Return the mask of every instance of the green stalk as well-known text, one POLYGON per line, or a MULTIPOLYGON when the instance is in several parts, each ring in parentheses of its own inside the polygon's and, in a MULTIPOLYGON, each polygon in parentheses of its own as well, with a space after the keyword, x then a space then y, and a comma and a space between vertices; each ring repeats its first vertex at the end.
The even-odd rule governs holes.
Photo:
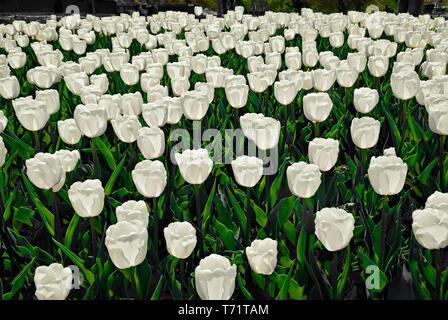
POLYGON ((39 136, 37 131, 33 131, 34 138, 35 142, 35 153, 41 152, 40 151, 40 143, 39 136))
POLYGON ((266 300, 270 300, 271 297, 270 296, 269 288, 270 280, 269 282, 270 279, 268 275, 265 275, 265 298, 266 300))
POLYGON ((155 251, 158 252, 158 233, 159 225, 158 227, 159 221, 157 206, 157 198, 154 197, 153 200, 153 204, 152 209, 153 207, 154 224, 154 231, 153 229, 154 235, 154 243, 155 251))
POLYGON ((315 137, 319 137, 320 135, 320 123, 318 122, 314 122, 315 130, 315 137))
POLYGON ((91 141, 91 145, 92 153, 94 164, 94 175, 96 179, 100 179, 98 169, 99 169, 98 164, 98 158, 97 151, 96 147, 95 138, 92 138, 91 141))
POLYGON ((385 243, 387 235, 387 224, 388 214, 385 210, 385 205, 386 205, 388 201, 388 197, 385 195, 382 200, 383 204, 382 212, 381 217, 381 228, 380 249, 380 267, 382 271, 384 271, 385 263, 384 258, 385 260, 385 243))
POLYGON ((405 137, 406 139, 407 130, 406 115, 407 117, 408 104, 409 100, 405 100, 404 103, 404 105, 402 110, 401 129, 402 130, 401 135, 401 140, 399 148, 399 155, 403 157, 402 152, 404 145, 405 137))
POLYGON ((202 217, 200 205, 199 185, 195 184, 194 186, 195 190, 196 209, 197 223, 198 227, 202 232, 202 217))
POLYGON ((92 250, 92 254, 95 259, 97 255, 97 253, 98 246, 96 230, 94 228, 94 222, 93 217, 90 217, 89 219, 91 232, 92 250))
POLYGON ((142 290, 138 276, 137 267, 138 266, 133 266, 131 271, 132 271, 134 281, 137 293, 138 299, 142 300, 144 299, 142 290))
POLYGON ((440 300, 442 299, 441 294, 441 249, 437 249, 434 253, 436 273, 436 284, 435 291, 434 300, 440 300))
POLYGON ((337 300, 337 281, 338 273, 337 269, 338 261, 338 256, 337 251, 335 251, 332 253, 333 257, 330 269, 331 269, 332 285, 332 290, 333 288, 332 294, 333 300, 337 300))
POLYGON ((59 211, 57 202, 56 193, 51 190, 49 190, 50 192, 50 194, 52 209, 54 216, 55 236, 57 241, 61 241, 61 228, 60 224, 59 211))
POLYGON ((247 225, 247 233, 246 238, 247 244, 249 247, 251 240, 251 221, 250 202, 250 188, 248 187, 246 187, 246 207, 247 225))
POLYGON ((440 151, 439 158, 440 163, 439 166, 440 186, 441 192, 445 192, 444 179, 444 166, 445 154, 444 150, 445 144, 445 135, 440 135, 439 138, 439 147, 440 151))

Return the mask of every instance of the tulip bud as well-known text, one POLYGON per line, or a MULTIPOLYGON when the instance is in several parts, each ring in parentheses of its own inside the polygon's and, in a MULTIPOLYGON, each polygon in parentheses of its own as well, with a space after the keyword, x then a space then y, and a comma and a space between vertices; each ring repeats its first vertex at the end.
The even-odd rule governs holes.
POLYGON ((319 69, 311 71, 313 82, 313 86, 316 90, 324 92, 325 91, 329 90, 333 85, 336 79, 336 75, 334 71, 330 70, 322 69, 319 69))
POLYGON ((33 158, 27 159, 25 163, 26 169, 26 173, 29 180, 38 188, 48 190, 60 182, 61 178, 64 173, 59 158, 49 153, 37 153, 33 158))
POLYGON ((123 221, 134 223, 141 223, 143 226, 147 226, 149 221, 149 215, 146 204, 143 200, 136 201, 134 200, 130 200, 125 202, 121 205, 116 208, 116 216, 118 222, 123 221))
POLYGON ((54 114, 58 112, 60 107, 59 94, 57 90, 53 89, 49 89, 45 90, 40 90, 36 91, 36 100, 41 101, 47 106, 47 111, 50 115, 54 114))
POLYGON ((247 102, 248 96, 249 86, 245 84, 237 84, 239 85, 234 85, 226 86, 225 89, 227 99, 230 105, 235 108, 241 108, 245 106, 247 102))
POLYGON ((131 86, 137 84, 139 80, 140 76, 138 68, 134 65, 129 63, 125 63, 120 69, 120 76, 123 81, 126 85, 131 86))
POLYGON ((310 162, 317 165, 321 171, 328 171, 333 168, 337 161, 339 149, 339 141, 332 139, 315 138, 309 143, 308 150, 308 155, 310 162))
POLYGON ((291 193, 301 198, 309 198, 313 196, 317 191, 320 185, 321 181, 321 173, 318 166, 314 164, 308 164, 304 162, 298 162, 293 164, 287 168, 287 179, 289 188, 291 193))
POLYGON ((279 121, 270 117, 266 117, 262 114, 251 113, 247 113, 240 117, 240 124, 244 134, 247 138, 255 142, 258 148, 262 150, 266 150, 271 149, 277 146, 280 134, 280 130, 281 126, 279 121))
POLYGON ((390 80, 390 84, 393 92, 395 96, 399 99, 403 100, 407 100, 413 98, 416 94, 418 90, 420 84, 420 80, 418 74, 414 71, 408 72, 402 71, 404 72, 392 73, 390 80))
POLYGON ((139 265, 145 260, 147 251, 148 235, 147 227, 141 223, 138 223, 126 221, 120 221, 113 225, 109 226, 106 231, 105 244, 113 264, 120 269, 124 269, 139 265))
POLYGON ((81 217, 94 217, 99 215, 103 209, 104 205, 104 197, 105 199, 104 189, 99 179, 95 179, 93 180, 89 179, 82 182, 78 181, 71 185, 68 191, 68 196, 73 208, 77 214, 81 217))
POLYGON ((447 121, 448 117, 448 106, 445 101, 445 103, 441 103, 430 106, 428 113, 429 126, 432 131, 437 134, 442 135, 448 135, 448 125, 447 121))
POLYGON ((311 68, 315 66, 317 63, 319 58, 318 53, 316 49, 305 49, 307 50, 303 50, 302 57, 303 64, 307 67, 311 68))
POLYGON ((112 120, 111 119, 111 123, 115 133, 120 140, 126 143, 131 143, 137 141, 137 135, 139 130, 142 126, 138 119, 136 115, 129 115, 123 114, 112 120))
POLYGON ((78 105, 75 109, 74 114, 74 118, 78 127, 82 134, 90 138, 94 138, 102 135, 106 131, 107 125, 107 112, 105 107, 97 104, 88 104, 86 105, 78 105))
POLYGON ((367 63, 367 59, 365 54, 361 52, 356 52, 358 53, 348 53, 347 57, 347 61, 349 65, 353 68, 359 73, 363 72, 365 69, 367 63))
POLYGON ((328 94, 329 93, 309 93, 303 97, 303 108, 305 117, 310 121, 315 122, 321 122, 325 121, 328 117, 331 111, 333 104, 328 94))
POLYGON ((274 95, 278 102, 283 105, 287 106, 293 102, 298 92, 298 90, 294 82, 287 80, 281 80, 274 83, 274 95))
POLYGON ((344 34, 341 32, 333 32, 335 33, 331 33, 329 36, 330 45, 334 48, 339 48, 343 46, 344 42, 344 34))
POLYGON ((244 156, 240 156, 231 162, 232 169, 236 180, 239 185, 246 187, 254 187, 258 182, 261 178, 263 173, 263 161, 256 157, 244 156))
POLYGON ((264 275, 271 275, 274 271, 277 264, 277 257, 278 253, 277 246, 277 241, 270 238, 266 238, 262 240, 258 239, 253 241, 250 246, 246 247, 246 254, 251 268, 253 272, 264 275))
POLYGON ((161 156, 165 150, 165 139, 164 132, 158 127, 143 127, 138 130, 137 143, 140 151, 146 159, 153 159, 157 158, 161 156))
POLYGON ((337 81, 340 86, 345 88, 349 88, 353 86, 355 83, 359 75, 358 71, 353 68, 352 68, 345 60, 343 64, 342 62, 336 70, 336 75, 337 81))
POLYGON ((182 110, 186 118, 192 120, 200 120, 204 117, 207 112, 209 108, 209 104, 207 96, 205 93, 201 93, 197 91, 190 91, 183 94, 181 98, 182 106, 182 110))
POLYGON ((265 73, 259 72, 254 72, 252 73, 248 73, 247 76, 249 84, 250 87, 252 91, 259 93, 263 92, 266 90, 270 83, 269 84, 270 81, 268 77, 265 73))
POLYGON ((237 272, 236 265, 231 265, 229 260, 222 256, 216 254, 212 254, 202 259, 201 259, 199 264, 195 270, 195 286, 199 297, 203 300, 228 300, 231 298, 235 288, 235 280, 237 272))
POLYGON ((54 263, 49 266, 45 266, 41 265, 36 268, 34 274, 34 281, 36 289, 35 294, 38 300, 65 300, 69 294, 72 287, 73 276, 72 271, 69 267, 64 268, 60 263, 54 263))
POLYGON ((132 178, 138 192, 144 196, 150 198, 154 198, 159 197, 164 190, 166 186, 167 180, 167 175, 166 170, 162 163, 158 160, 153 161, 149 160, 143 160, 137 164, 132 172, 132 178))
POLYGON ((12 77, 8 77, 0 78, 0 96, 5 99, 13 99, 19 96, 20 92, 20 85, 16 77, 14 76, 10 76, 12 77))
POLYGON ((166 227, 164 229, 164 235, 166 243, 168 253, 173 256, 179 259, 185 259, 189 257, 194 249, 196 245, 197 241, 196 234, 196 230, 191 223, 185 221, 181 222, 176 221, 171 223, 166 227))
POLYGON ((121 97, 121 105, 122 111, 124 114, 135 115, 137 116, 142 112, 143 98, 140 92, 134 92, 136 93, 131 93, 123 94, 121 97))
POLYGON ((71 150, 73 151, 67 150, 62 149, 57 151, 56 151, 54 155, 60 160, 62 168, 64 172, 64 173, 73 171, 75 169, 76 165, 80 159, 80 154, 78 150, 71 150))
POLYGON ((412 227, 414 235, 419 244, 426 249, 433 250, 442 249, 448 246, 448 215, 447 211, 433 208, 425 208, 422 210, 415 210, 412 214, 412 227))
POLYGON ((383 195, 391 195, 398 194, 402 189, 404 185, 408 168, 401 158, 397 157, 393 148, 384 150, 384 155, 379 157, 371 157, 368 173, 370 182, 376 193, 383 195))
POLYGON ((371 148, 376 145, 379 137, 380 127, 380 121, 374 119, 370 117, 363 117, 361 118, 354 118, 351 123, 350 131, 351 133, 351 137, 355 145, 359 148, 363 149, 367 149, 371 148))
POLYGON ((175 153, 175 159, 179 168, 181 173, 184 180, 191 184, 200 184, 204 182, 207 178, 211 171, 213 167, 213 162, 209 155, 208 150, 202 149, 186 150, 181 153, 175 153))
POLYGON ((31 131, 37 131, 42 129, 46 124, 50 116, 47 111, 47 107, 45 103, 40 101, 26 98, 20 98, 13 101, 13 105, 15 112, 16 116, 24 128, 31 131))
POLYGON ((356 88, 354 91, 354 103, 355 109, 359 112, 363 113, 367 113, 371 111, 378 104, 379 100, 379 95, 377 90, 376 89, 366 88, 356 88))
POLYGON ((383 56, 373 56, 369 57, 367 65, 370 72, 374 77, 381 77, 385 75, 388 69, 389 65, 389 60, 387 57, 383 56))
POLYGON ((353 233, 355 220, 352 214, 340 208, 324 208, 317 212, 316 211, 315 226, 315 233, 317 237, 328 251, 336 251, 346 248, 353 236, 353 233))

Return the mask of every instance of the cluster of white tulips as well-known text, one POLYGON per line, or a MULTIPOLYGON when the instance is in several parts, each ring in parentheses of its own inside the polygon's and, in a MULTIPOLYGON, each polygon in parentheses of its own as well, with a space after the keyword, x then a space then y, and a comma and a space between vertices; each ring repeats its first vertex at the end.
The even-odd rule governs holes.
MULTIPOLYGON (((131 168, 132 180, 139 194, 147 198, 158 199, 167 187, 167 171, 163 162, 158 159, 165 153, 167 137, 163 127, 189 120, 201 120, 207 115, 217 89, 222 89, 235 115, 246 107, 250 90, 259 98, 256 112, 246 112, 237 119, 245 136, 261 150, 272 150, 278 146, 282 128, 288 124, 288 118, 278 119, 262 104, 263 96, 271 90, 281 108, 301 108, 305 117, 315 128, 331 116, 334 102, 332 95, 335 84, 345 89, 345 98, 367 68, 373 82, 390 72, 390 86, 395 97, 403 102, 402 145, 406 135, 406 102, 415 96, 418 103, 425 106, 431 130, 438 135, 448 135, 448 75, 445 75, 448 61, 448 27, 444 18, 416 17, 404 14, 348 12, 325 15, 305 8, 299 13, 268 12, 259 18, 245 13, 243 7, 238 6, 220 18, 209 14, 202 18, 184 12, 163 12, 147 17, 138 14, 104 17, 71 15, 58 20, 53 16, 44 23, 19 21, 0 26, 0 46, 8 55, 0 55, 0 94, 4 101, 11 100, 11 108, 0 111, 0 132, 13 125, 11 119, 16 118, 24 130, 38 132, 54 122, 60 139, 68 146, 77 145, 84 136, 90 139, 95 151, 95 138, 103 136, 110 124, 118 140, 128 144, 136 142, 139 150, 145 159, 131 168), (67 89, 70 97, 81 103, 62 119, 53 119, 66 101, 62 99, 62 83, 67 89), (248 77, 223 64, 220 54, 236 54, 248 77), (32 53, 40 64, 32 68, 21 78, 10 73, 25 66, 32 53), (344 44, 347 30, 350 52, 343 61, 335 54, 344 44), (111 39, 112 48, 90 49, 104 35, 111 39), (318 53, 316 37, 329 38, 330 49, 318 53), (21 96, 25 82, 36 87, 35 95, 21 96), (301 47, 288 45, 297 35, 301 37, 301 47), (135 40, 144 51, 132 56, 135 40), (408 48, 397 55, 398 45, 404 45, 408 48), (191 85, 192 71, 200 80, 191 85), (380 39, 385 34, 394 40, 380 39), (166 73, 170 82, 163 80, 166 73), (174 55, 177 61, 169 62, 174 55)), ((145 202, 130 200, 116 208, 117 223, 106 228, 105 245, 113 264, 120 269, 131 268, 143 262, 148 250, 148 208, 145 202)), ((308 146, 308 160, 289 164, 286 173, 287 184, 292 194, 300 198, 311 198, 319 191, 323 174, 333 169, 338 160, 340 141, 319 136, 318 129, 308 146)), ((76 150, 62 149, 52 153, 38 152, 25 162, 26 175, 34 186, 56 193, 66 185, 66 173, 74 170, 83 156, 76 150)), ((213 253, 201 260, 195 270, 196 291, 201 299, 230 299, 234 291, 237 268, 225 257, 213 253)), ((448 246, 447 195, 437 192, 428 199, 426 208, 413 212, 413 229, 418 243, 429 249, 448 246)), ((404 186, 408 168, 399 151, 388 145, 382 156, 370 158, 367 172, 370 183, 377 194, 387 196, 398 194, 404 186)), ((353 236, 355 221, 353 214, 341 208, 326 207, 315 213, 315 234, 327 251, 337 251, 346 248, 353 236)), ((99 216, 104 208, 105 194, 101 180, 97 178, 75 182, 68 187, 68 197, 75 213, 84 218, 99 216)), ((71 289, 71 272, 59 264, 38 267, 35 272, 36 296, 40 299, 65 299, 71 289)), ((200 185, 206 181, 215 165, 207 150, 200 148, 176 153, 175 158, 183 179, 189 184, 200 185)), ((175 221, 165 227, 164 234, 169 255, 186 260, 197 246, 196 229, 190 222, 175 221)), ((253 239, 245 251, 252 271, 264 275, 273 274, 277 264, 277 241, 253 239)), ((376 147, 381 129, 380 121, 370 116, 348 117, 352 142, 361 150, 376 147)), ((236 183, 245 188, 255 187, 263 175, 263 161, 257 157, 244 155, 233 160, 231 164, 236 183)), ((377 89, 362 87, 354 89, 353 106, 360 115, 369 114, 379 103, 381 96, 377 89)), ((8 157, 8 151, 0 137, 0 166, 8 157)), ((39 147, 39 139, 36 134, 36 152, 39 147)), ((157 207, 150 209, 157 216, 157 207)))

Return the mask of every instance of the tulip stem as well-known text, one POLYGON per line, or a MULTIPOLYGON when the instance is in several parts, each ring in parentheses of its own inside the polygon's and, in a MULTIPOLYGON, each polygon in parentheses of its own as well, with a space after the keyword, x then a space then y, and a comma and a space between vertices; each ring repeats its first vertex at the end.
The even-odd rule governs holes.
POLYGON ((95 259, 97 255, 97 246, 98 248, 97 241, 97 236, 96 231, 94 227, 94 222, 93 217, 90 217, 89 219, 91 232, 92 250, 92 254, 95 259))
POLYGON ((202 218, 200 204, 199 185, 195 184, 194 186, 195 190, 196 210, 197 220, 197 224, 199 229, 202 233, 202 218))
POLYGON ((35 142, 35 153, 41 152, 40 151, 40 144, 39 135, 37 131, 33 131, 34 138, 35 142))
POLYGON ((260 92, 258 92, 258 105, 259 103, 258 109, 259 113, 262 113, 262 93, 260 92))
POLYGON ((52 209, 54 216, 55 236, 57 241, 61 241, 61 231, 59 213, 56 195, 56 193, 51 190, 50 189, 50 194, 52 209))
POLYGON ((265 298, 266 300, 270 300, 271 296, 270 298, 270 293, 269 288, 270 280, 269 282, 270 278, 269 275, 265 275, 265 298))
POLYGON ((349 103, 349 96, 348 98, 349 94, 348 92, 349 88, 347 87, 345 87, 345 98, 344 96, 345 100, 346 110, 346 115, 348 118, 348 120, 350 120, 349 103))
POLYGON ((441 300, 441 249, 436 249, 434 253, 434 257, 436 272, 436 284, 435 289, 434 300, 441 300))
POLYGON ((444 179, 444 166, 445 154, 444 150, 445 144, 445 135, 440 135, 439 138, 439 146, 440 152, 439 156, 440 166, 439 170, 440 180, 440 186, 441 192, 445 192, 444 179))
POLYGON ((91 141, 91 145, 92 153, 94 164, 94 175, 96 179, 99 179, 98 166, 98 160, 97 151, 96 147, 95 138, 92 138, 91 141))
POLYGON ((333 293, 332 291, 333 299, 333 300, 337 300, 337 284, 338 272, 337 268, 338 264, 338 256, 337 251, 334 251, 333 254, 333 259, 331 263, 331 271, 332 281, 332 285, 333 293))
POLYGON ((250 245, 251 237, 251 221, 250 202, 250 188, 248 187, 246 187, 246 206, 247 224, 247 245, 250 245))
POLYGON ((153 199, 153 203, 152 207, 154 220, 154 228, 153 232, 154 236, 154 247, 156 252, 158 253, 158 233, 159 225, 158 227, 159 221, 157 206, 157 199, 155 196, 153 199))
POLYGON ((384 270, 384 268, 385 260, 384 262, 385 256, 385 245, 387 234, 387 224, 388 214, 385 209, 386 204, 387 206, 388 198, 386 194, 383 198, 382 202, 383 202, 381 218, 381 223, 380 254, 380 264, 381 270, 385 271, 384 270))
POLYGON ((133 266, 132 269, 133 276, 136 289, 137 293, 138 299, 142 300, 144 298, 142 292, 139 279, 138 277, 138 273, 137 266, 133 266))
POLYGON ((318 122, 314 122, 315 130, 315 137, 319 137, 320 135, 320 123, 318 122))
POLYGON ((402 111, 401 128, 402 132, 401 133, 401 140, 399 148, 399 155, 403 157, 402 152, 404 146, 404 142, 406 137, 407 131, 406 119, 408 107, 408 104, 409 100, 405 100, 404 103, 402 111))

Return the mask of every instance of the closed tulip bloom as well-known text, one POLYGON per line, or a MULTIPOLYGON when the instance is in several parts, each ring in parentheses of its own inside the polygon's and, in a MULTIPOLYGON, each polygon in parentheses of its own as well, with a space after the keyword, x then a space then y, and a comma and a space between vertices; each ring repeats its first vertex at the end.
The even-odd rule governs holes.
POLYGON ((333 85, 336 79, 336 75, 334 71, 330 70, 322 69, 319 69, 311 71, 313 82, 313 86, 316 90, 321 91, 326 91, 330 89, 333 85))
POLYGON ((349 65, 353 68, 359 73, 363 72, 365 69, 367 63, 367 59, 365 54, 361 52, 356 52, 358 53, 348 53, 347 57, 347 61, 349 65))
POLYGON ((303 64, 307 67, 311 68, 315 66, 317 63, 319 58, 318 53, 316 49, 305 49, 304 51, 303 49, 302 58, 303 64))
POLYGON ((179 122, 183 115, 182 107, 181 98, 177 97, 162 97, 162 102, 166 107, 168 111, 167 114, 167 118, 166 123, 170 124, 174 124, 179 122))
POLYGON ((430 79, 432 79, 437 76, 444 75, 446 74, 446 70, 447 64, 442 62, 433 62, 425 61, 421 66, 421 74, 426 77, 430 79))
POLYGON ((392 73, 390 80, 390 84, 393 92, 395 96, 399 99, 403 100, 407 100, 413 98, 416 94, 418 90, 420 84, 420 80, 418 74, 414 71, 408 72, 404 72, 392 73))
POLYGON ((308 164, 302 161, 291 164, 287 169, 287 180, 289 188, 291 193, 301 198, 309 198, 313 196, 317 191, 321 183, 321 173, 318 166, 314 164, 308 164))
POLYGON ((387 57, 383 56, 373 56, 369 57, 367 65, 370 72, 374 77, 381 77, 385 75, 388 69, 389 65, 389 60, 387 57))
POLYGON ((416 31, 410 31, 406 33, 406 37, 405 41, 407 46, 413 48, 418 47, 422 39, 421 36, 420 32, 416 31))
POLYGON ((247 64, 249 73, 251 73, 259 71, 259 67, 263 64, 264 64, 264 61, 262 56, 252 56, 247 60, 247 64))
POLYGON ((281 80, 274 83, 274 95, 278 102, 283 105, 288 105, 292 103, 296 97, 298 92, 298 90, 294 82, 287 80, 281 80))
POLYGON ((26 169, 26 173, 29 180, 37 187, 41 189, 49 190, 59 182, 61 178, 64 173, 59 158, 49 153, 38 153, 32 158, 27 159, 25 163, 26 169))
POLYGON ((244 134, 247 138, 255 142, 258 148, 262 150, 268 150, 273 148, 277 146, 280 134, 281 125, 279 121, 270 117, 266 117, 262 114, 251 113, 247 113, 240 117, 240 124, 244 134))
POLYGON ((69 294, 72 287, 73 276, 72 271, 69 267, 64 268, 60 263, 54 263, 46 267, 42 265, 36 268, 34 274, 34 282, 36 289, 35 294, 38 300, 65 300, 69 294))
POLYGON ((448 105, 445 103, 438 103, 440 104, 433 105, 429 108, 428 113, 429 126, 432 131, 437 134, 442 135, 448 135, 448 121, 447 123, 448 115, 448 105))
POLYGON ((284 52, 285 48, 285 38, 282 36, 275 36, 270 38, 269 39, 269 44, 273 52, 282 53, 284 52))
POLYGON ((277 52, 273 52, 271 53, 267 53, 265 56, 266 65, 271 65, 277 70, 281 67, 282 59, 281 54, 277 52))
POLYGON ((277 241, 270 238, 266 238, 262 240, 257 239, 252 242, 250 246, 246 247, 245 251, 252 271, 258 274, 267 275, 271 275, 274 271, 277 265, 277 257, 278 253, 277 246, 277 241))
POLYGON ((178 78, 176 79, 171 81, 171 87, 172 91, 175 96, 180 96, 184 93, 187 92, 190 87, 190 82, 188 78, 178 78))
POLYGON ((82 134, 90 138, 94 138, 102 135, 106 131, 107 125, 107 112, 105 107, 97 104, 88 104, 86 105, 78 105, 75 109, 74 114, 74 118, 78 127, 82 134))
POLYGON ((341 63, 337 69, 336 72, 336 78, 338 83, 340 87, 348 88, 352 87, 355 83, 359 75, 358 71, 353 68, 345 61, 345 63, 341 63))
POLYGON ((431 250, 444 249, 448 244, 448 214, 446 211, 433 208, 423 208, 425 209, 412 211, 412 227, 415 238, 422 247, 431 250))
POLYGON ((0 96, 5 99, 13 99, 19 96, 20 90, 20 85, 16 77, 14 76, 10 76, 12 77, 8 77, 0 78, 0 96))
POLYGON ((225 257, 216 254, 212 254, 202 259, 201 259, 199 264, 195 269, 195 286, 199 297, 203 300, 228 300, 232 297, 235 287, 235 281, 237 273, 237 268, 235 264, 231 265, 230 261, 225 257))
POLYGON ((54 114, 59 111, 60 106, 59 93, 57 90, 53 89, 48 89, 46 90, 40 90, 36 91, 36 100, 41 101, 45 104, 47 108, 47 112, 51 115, 54 114))
POLYGON ((341 32, 334 32, 329 35, 329 37, 330 45, 334 48, 339 48, 343 46, 344 42, 344 34, 341 32))
POLYGON ((367 149, 371 148, 376 145, 379 137, 380 127, 380 121, 374 119, 370 117, 362 117, 360 118, 354 118, 351 123, 350 131, 351 133, 351 137, 355 145, 359 148, 363 149, 367 149))
POLYGON ((213 167, 213 162, 209 155, 208 150, 200 148, 202 149, 186 150, 181 153, 175 153, 175 159, 179 168, 181 173, 184 180, 191 184, 200 184, 204 182, 207 178, 211 171, 213 167))
POLYGON ((61 150, 56 151, 54 155, 58 158, 59 158, 62 168, 63 169, 65 173, 73 171, 75 169, 76 165, 80 159, 80 154, 78 150, 74 150, 70 151, 70 150, 61 149, 61 150))
POLYGON ((227 100, 232 107, 235 108, 241 108, 245 106, 247 102, 248 96, 249 86, 245 84, 236 84, 238 85, 234 85, 226 86, 225 88, 226 96, 227 100))
POLYGON ((328 171, 333 168, 336 163, 338 158, 339 148, 339 141, 333 139, 315 138, 308 144, 308 155, 310 162, 317 165, 321 171, 328 171))
POLYGON ((89 83, 89 79, 88 75, 84 72, 79 72, 77 73, 72 73, 65 76, 64 75, 64 80, 67 87, 70 92, 76 95, 80 96, 82 88, 88 85, 89 83))
POLYGON ((140 223, 125 221, 120 221, 115 224, 108 227, 106 231, 105 244, 112 262, 117 268, 122 269, 130 268, 139 265, 145 260, 147 252, 148 235, 147 226, 140 223))
POLYGON ((168 226, 164 228, 164 235, 166 243, 167 250, 170 255, 175 257, 179 259, 185 259, 189 257, 193 251, 197 243, 196 230, 192 225, 192 224, 186 221, 182 222, 177 221, 169 224, 168 226))
POLYGON ((299 52, 287 52, 285 55, 285 63, 288 69, 298 70, 301 69, 302 62, 301 59, 301 53, 299 52))
POLYGON ((261 178, 263 173, 263 161, 256 157, 252 157, 243 155, 245 156, 240 156, 231 162, 232 169, 236 180, 238 184, 244 187, 254 187, 258 182, 261 178))
POLYGON ((59 135, 64 143, 71 145, 77 144, 81 138, 82 134, 77 125, 75 120, 72 117, 71 119, 61 120, 57 121, 58 131, 59 135))
POLYGON ((47 67, 42 66, 40 67, 36 67, 32 69, 27 72, 27 80, 31 83, 35 85, 40 88, 47 89, 60 80, 60 74, 57 68, 53 66, 47 67))
POLYGON ((363 113, 367 113, 371 111, 378 104, 379 100, 379 95, 377 90, 376 89, 366 88, 356 88, 354 91, 354 103, 355 109, 359 112, 363 113))
POLYGON ((10 54, 9 53, 7 60, 8 60, 8 64, 14 69, 19 69, 23 67, 25 65, 27 56, 26 53, 22 52, 16 52, 18 53, 10 54))
POLYGON ((145 121, 149 126, 153 126, 160 127, 164 126, 166 122, 167 116, 168 111, 166 106, 159 100, 158 102, 154 102, 142 105, 142 114, 145 121))
POLYGON ((146 159, 155 159, 161 156, 165 150, 165 136, 163 131, 158 127, 143 127, 138 130, 137 143, 140 151, 146 159))
POLYGON ((111 123, 115 133, 120 140, 126 143, 131 143, 136 141, 139 130, 142 126, 138 119, 136 115, 129 115, 123 114, 112 120, 111 119, 111 123))
POLYGON ((136 201, 134 200, 130 200, 125 202, 121 205, 116 208, 116 216, 118 222, 123 221, 127 221, 133 223, 140 223, 144 226, 147 226, 149 221, 149 215, 146 204, 143 200, 136 201))
POLYGON ((13 104, 15 111, 16 116, 24 128, 31 131, 37 131, 42 129, 46 124, 49 119, 50 115, 47 111, 47 107, 43 102, 31 99, 29 99, 24 103, 20 103, 20 105, 13 104))
POLYGON ((0 133, 2 133, 6 128, 8 123, 8 119, 7 118, 4 114, 3 111, 0 110, 0 133))
POLYGON ((316 213, 315 224, 315 233, 317 237, 328 251, 336 251, 346 248, 353 236, 353 233, 355 220, 352 214, 340 208, 324 208, 316 213))
POLYGON ((321 122, 325 121, 328 117, 331 111, 333 104, 328 94, 329 93, 309 93, 303 97, 303 108, 305 117, 310 121, 315 122, 321 122))
POLYGON ((134 65, 129 63, 125 63, 120 69, 120 76, 123 81, 126 85, 131 86, 137 84, 139 81, 140 76, 138 68, 134 65))
POLYGON ((249 85, 252 91, 259 93, 263 92, 266 90, 270 83, 270 81, 268 77, 265 73, 261 72, 254 72, 252 73, 248 73, 247 76, 249 85))
POLYGON ((441 210, 448 213, 448 193, 442 193, 438 191, 436 191, 428 197, 426 202, 425 204, 425 208, 431 208, 441 210))
POLYGON ((195 90, 196 91, 192 91, 184 93, 181 98, 182 106, 182 110, 186 118, 192 120, 201 120, 205 115, 209 109, 209 105, 207 97, 205 93, 201 93, 195 90))
POLYGON ((368 173, 370 182, 376 193, 383 195, 391 195, 398 194, 402 189, 404 185, 408 168, 401 158, 397 157, 393 148, 384 150, 384 155, 379 157, 371 157, 368 173))
POLYGON ((143 99, 142 95, 139 91, 134 93, 130 93, 124 94, 121 97, 121 108, 123 113, 125 114, 134 115, 138 116, 142 111, 143 99))
POLYGON ((93 217, 97 216, 102 212, 104 205, 104 197, 105 199, 104 189, 99 179, 88 179, 83 182, 79 181, 72 184, 68 191, 68 196, 72 206, 76 213, 81 217, 93 217))
POLYGON ((154 198, 159 197, 164 190, 166 186, 167 180, 167 175, 166 170, 162 163, 158 160, 153 161, 149 160, 143 160, 137 164, 132 172, 132 178, 138 192, 144 196, 148 198, 154 198))
POLYGON ((205 82, 196 82, 194 87, 194 91, 197 91, 205 94, 207 98, 207 100, 209 104, 213 101, 215 89, 212 84, 205 82))
POLYGON ((0 166, 1 168, 4 164, 6 159, 7 150, 3 141, 3 138, 0 137, 0 166))

